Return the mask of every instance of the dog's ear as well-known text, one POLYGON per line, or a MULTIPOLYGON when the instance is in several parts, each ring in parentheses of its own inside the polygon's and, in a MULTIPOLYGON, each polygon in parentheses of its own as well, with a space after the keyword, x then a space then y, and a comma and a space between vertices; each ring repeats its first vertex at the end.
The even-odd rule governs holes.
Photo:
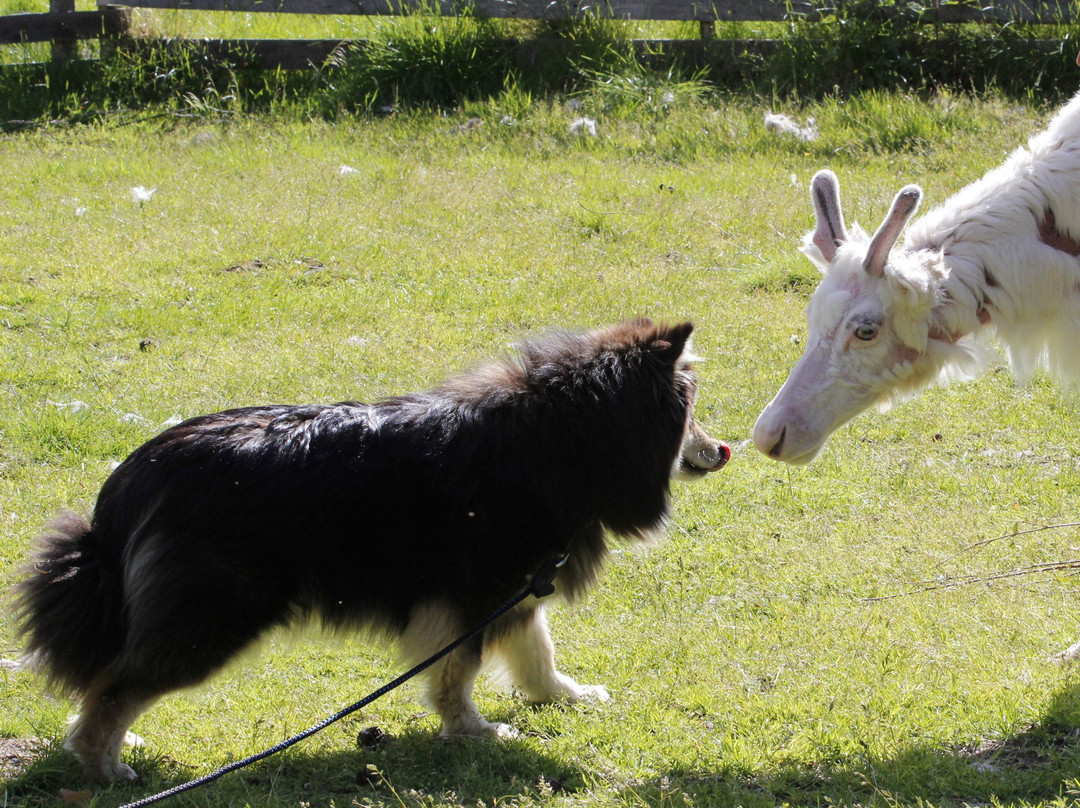
POLYGON ((693 329, 693 324, 689 321, 671 326, 658 326, 655 347, 658 354, 667 361, 674 365, 687 349, 693 329))

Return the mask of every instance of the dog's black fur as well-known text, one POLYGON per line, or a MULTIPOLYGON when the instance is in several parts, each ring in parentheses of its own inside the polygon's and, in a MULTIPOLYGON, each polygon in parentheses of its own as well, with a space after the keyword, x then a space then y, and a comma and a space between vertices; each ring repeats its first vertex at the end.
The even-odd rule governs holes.
MULTIPOLYGON (((94 777, 134 777, 118 757, 129 723, 161 694, 202 681, 269 627, 311 615, 328 626, 365 628, 402 638, 406 656, 421 659, 476 623, 520 590, 545 559, 569 551, 569 560, 556 579, 558 593, 573 599, 593 582, 607 549, 608 535, 642 539, 663 526, 668 512, 668 487, 674 469, 703 474, 724 464, 730 452, 719 442, 684 450, 688 433, 704 434, 692 419, 696 383, 684 352, 692 325, 667 327, 638 321, 584 334, 557 334, 525 345, 519 357, 463 374, 430 391, 370 404, 249 407, 194 418, 167 430, 137 449, 103 484, 91 522, 69 512, 60 515, 41 539, 18 601, 31 657, 83 706, 67 743, 94 777)), ((543 613, 532 598, 472 644, 437 665, 428 688, 448 734, 506 730, 483 720, 469 698, 482 653, 501 657, 515 683, 533 700, 606 695, 604 690, 579 685, 556 671, 543 613)))

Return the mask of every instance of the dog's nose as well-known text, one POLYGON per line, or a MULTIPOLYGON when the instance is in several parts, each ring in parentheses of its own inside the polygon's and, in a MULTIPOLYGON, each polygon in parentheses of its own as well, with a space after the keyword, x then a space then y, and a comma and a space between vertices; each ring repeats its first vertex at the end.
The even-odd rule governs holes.
POLYGON ((727 463, 731 456, 731 449, 725 444, 719 442, 717 451, 718 457, 715 463, 708 468, 708 472, 718 471, 727 463))

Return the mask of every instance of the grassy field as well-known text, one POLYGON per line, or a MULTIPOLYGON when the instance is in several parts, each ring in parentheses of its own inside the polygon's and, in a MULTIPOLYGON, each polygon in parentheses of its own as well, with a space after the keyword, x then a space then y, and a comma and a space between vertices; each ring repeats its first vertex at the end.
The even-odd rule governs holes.
MULTIPOLYGON (((37 130, 0 138, 0 585, 13 584, 27 545, 61 505, 89 506, 112 464, 174 419, 243 404, 373 398, 424 387, 549 326, 589 327, 637 315, 696 322, 703 423, 738 449, 723 473, 675 491, 675 521, 665 542, 649 550, 617 553, 591 599, 551 613, 560 666, 579 681, 607 685, 614 700, 600 705, 533 708, 482 680, 480 710, 523 731, 506 743, 437 739, 437 723, 408 686, 290 751, 170 803, 193 806, 926 806, 1074 804, 1080 787, 1080 679, 1046 658, 1080 638, 1072 569, 989 581, 989 575, 1078 559, 1077 504, 1080 491, 1077 399, 1043 379, 1019 389, 999 362, 976 382, 935 389, 887 413, 867 413, 837 433, 813 466, 789 469, 746 445, 752 423, 799 355, 813 270, 795 248, 813 220, 806 187, 815 170, 830 165, 840 174, 848 217, 874 228, 898 187, 916 179, 932 205, 1000 160, 1046 119, 1048 111, 999 100, 866 95, 790 109, 817 118, 821 138, 805 144, 764 132, 762 101, 644 97, 630 113, 598 88, 579 109, 506 97, 442 117, 417 113, 330 123, 226 116, 183 122, 169 116, 126 126, 37 130), (356 733, 375 724, 394 737, 378 750, 357 749, 356 733), (570 134, 573 119, 594 117, 596 136, 570 134), (977 582, 911 594, 965 576, 977 582)), ((392 649, 343 638, 280 634, 202 688, 166 697, 133 727, 148 743, 128 756, 142 782, 92 789, 91 805, 118 806, 271 745, 364 695, 400 672, 392 649)), ((45 693, 39 676, 0 668, 0 790, 4 807, 54 805, 88 786, 58 744, 73 704, 45 693)), ((0 611, 0 658, 19 657, 14 626, 7 608, 0 611)))

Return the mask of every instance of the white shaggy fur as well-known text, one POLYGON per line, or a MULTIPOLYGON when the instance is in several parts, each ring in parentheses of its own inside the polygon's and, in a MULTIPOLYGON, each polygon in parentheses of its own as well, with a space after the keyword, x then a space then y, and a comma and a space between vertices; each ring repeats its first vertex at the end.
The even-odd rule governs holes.
POLYGON ((938 379, 971 376, 979 366, 980 352, 972 337, 990 328, 1005 345, 1014 374, 1024 380, 1042 366, 1067 383, 1080 383, 1080 200, 1080 94, 1056 114, 1048 127, 996 168, 911 224, 902 248, 893 248, 908 218, 913 215, 923 192, 915 185, 901 190, 873 240, 855 225, 849 232, 844 226, 836 176, 825 170, 814 177, 811 189, 818 224, 802 248, 824 274, 809 306, 807 350, 754 427, 754 442, 761 452, 790 463, 809 463, 835 429, 873 404, 885 405, 938 379))
MULTIPOLYGON (((435 663, 428 674, 426 699, 443 717, 442 735, 513 737, 518 733, 507 724, 489 722, 484 719, 472 699, 473 683, 483 664, 493 665, 502 681, 513 684, 532 703, 595 701, 604 701, 611 697, 603 686, 581 685, 557 670, 544 607, 535 605, 531 600, 528 604, 515 610, 512 622, 517 629, 503 633, 494 633, 484 648, 481 660, 454 653, 435 663)), ((402 659, 411 668, 455 640, 467 627, 458 625, 444 604, 430 603, 417 608, 400 642, 402 659)))

